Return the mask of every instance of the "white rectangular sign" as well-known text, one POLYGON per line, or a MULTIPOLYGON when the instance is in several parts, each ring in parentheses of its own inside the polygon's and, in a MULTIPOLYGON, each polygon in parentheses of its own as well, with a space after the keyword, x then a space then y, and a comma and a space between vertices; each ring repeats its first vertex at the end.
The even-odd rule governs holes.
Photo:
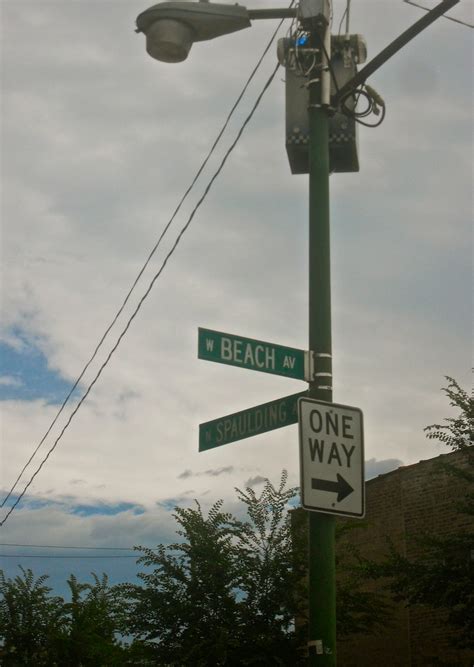
POLYGON ((356 517, 364 517, 365 509, 364 455, 363 446, 363 418, 361 409, 322 401, 302 396, 298 401, 301 488, 302 504, 304 508, 325 513, 356 517))

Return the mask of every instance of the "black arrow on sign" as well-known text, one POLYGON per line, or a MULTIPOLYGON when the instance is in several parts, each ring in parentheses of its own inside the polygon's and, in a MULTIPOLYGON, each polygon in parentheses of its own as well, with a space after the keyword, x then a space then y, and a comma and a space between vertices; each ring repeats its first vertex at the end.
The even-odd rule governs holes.
POLYGON ((337 493, 337 501, 340 502, 353 492, 354 490, 346 480, 338 473, 337 476, 337 481, 332 481, 312 478, 312 489, 333 492, 337 493))

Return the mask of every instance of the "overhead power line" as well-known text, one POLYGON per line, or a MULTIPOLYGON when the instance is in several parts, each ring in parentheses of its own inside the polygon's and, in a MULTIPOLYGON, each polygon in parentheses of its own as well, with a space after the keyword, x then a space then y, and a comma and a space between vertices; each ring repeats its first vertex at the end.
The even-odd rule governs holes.
MULTIPOLYGON (((461 20, 450 16, 444 15, 443 18, 457 23, 463 25, 467 27, 474 28, 474 25, 461 20)), ((404 2, 411 5, 424 10, 427 11, 431 11, 430 8, 424 6, 417 3, 412 0, 404 0, 404 2)))
POLYGON ((81 554, 75 555, 34 554, 0 554, 0 558, 30 558, 53 559, 115 559, 137 559, 141 557, 138 555, 85 555, 81 554))
POLYGON ((349 34, 350 16, 350 6, 351 0, 346 0, 346 7, 341 17, 338 29, 338 36, 341 34, 343 22, 344 22, 344 18, 346 18, 346 28, 345 30, 346 34, 349 34))
POLYGON ((105 546, 101 547, 93 546, 65 545, 55 545, 33 544, 11 543, 0 543, 0 547, 13 547, 17 548, 19 547, 24 548, 61 549, 76 550, 74 549, 83 550, 98 550, 131 551, 135 549, 135 547, 117 547, 105 546))
MULTIPOLYGON (((9 499, 17 486, 19 481, 46 439, 69 401, 72 395, 100 350, 108 335, 122 313, 143 274, 156 252, 169 228, 211 157, 224 133, 236 109, 264 59, 285 19, 282 19, 275 30, 232 107, 221 129, 217 135, 208 153, 187 189, 184 193, 172 215, 162 232, 136 277, 117 312, 103 334, 89 359, 67 395, 47 430, 18 475, 14 483, 0 505, 1 509, 9 499)), ((295 0, 292 0, 289 6, 293 6, 295 0)))
POLYGON ((56 447, 75 415, 78 411, 102 373, 119 345, 152 289, 156 281, 164 270, 168 261, 176 249, 182 237, 191 223, 197 211, 206 197, 216 179, 222 170, 229 156, 235 147, 252 117, 266 91, 272 82, 279 68, 278 62, 257 98, 250 112, 246 118, 229 148, 222 159, 219 166, 210 180, 204 191, 181 230, 157 273, 155 274, 115 343, 90 384, 66 422, 58 436, 37 468, 1 522, 0 527, 4 525, 21 500, 28 489, 56 447))

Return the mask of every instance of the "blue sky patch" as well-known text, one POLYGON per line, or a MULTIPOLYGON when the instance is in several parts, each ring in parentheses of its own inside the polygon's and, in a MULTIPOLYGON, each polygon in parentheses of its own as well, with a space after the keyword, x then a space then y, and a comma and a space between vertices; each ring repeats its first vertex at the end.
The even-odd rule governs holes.
POLYGON ((18 341, 18 347, 0 340, 0 400, 21 400, 26 401, 42 399, 51 404, 61 404, 73 385, 57 372, 48 367, 48 361, 43 352, 19 329, 11 331, 12 337, 18 341))
MULTIPOLYGON (((136 517, 145 513, 145 508, 139 504, 124 501, 116 503, 99 502, 79 503, 73 498, 63 499, 51 499, 42 497, 26 495, 23 500, 23 505, 25 509, 32 510, 38 510, 47 507, 56 507, 69 513, 84 517, 93 516, 114 516, 131 510, 136 517)), ((5 504, 5 509, 9 508, 16 502, 18 495, 13 493, 5 504)), ((7 489, 2 489, 0 493, 1 498, 5 497, 8 493, 7 489)))
POLYGON ((72 506, 71 513, 81 516, 103 515, 108 516, 113 516, 127 511, 132 510, 135 515, 143 514, 145 510, 142 506, 127 502, 120 502, 122 503, 110 504, 105 504, 87 505, 85 504, 72 506))
POLYGON ((176 498, 168 498, 161 501, 157 501, 157 506, 161 507, 168 511, 174 511, 176 507, 181 505, 184 500, 189 500, 182 497, 176 498))
MULTIPOLYGON (((54 505, 60 505, 60 503, 50 500, 46 498, 32 497, 26 495, 23 500, 23 505, 25 505, 28 510, 35 510, 54 505)), ((18 497, 18 493, 14 493, 5 501, 4 506, 5 511, 13 505, 17 501, 18 497)), ((9 492, 10 491, 6 488, 0 490, 0 494, 2 502, 9 492)))

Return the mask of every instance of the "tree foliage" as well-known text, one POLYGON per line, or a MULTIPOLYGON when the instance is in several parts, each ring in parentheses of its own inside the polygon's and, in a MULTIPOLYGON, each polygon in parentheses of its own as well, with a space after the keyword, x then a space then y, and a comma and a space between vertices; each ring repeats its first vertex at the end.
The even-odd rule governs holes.
POLYGON ((63 598, 51 595, 51 588, 46 585, 47 574, 36 578, 31 570, 26 570, 20 567, 22 574, 12 579, 6 578, 0 569, 0 639, 2 643, 2 665, 14 667, 37 665, 50 667, 67 665, 71 667, 79 666, 90 667, 124 664, 120 661, 123 651, 115 635, 118 625, 119 609, 113 587, 109 587, 106 574, 100 579, 93 573, 94 584, 80 583, 72 574, 67 582, 71 592, 71 602, 65 602, 63 598))
MULTIPOLYGON (((465 647, 474 647, 474 557, 474 535, 472 519, 462 523, 472 528, 455 531, 445 537, 425 533, 416 539, 422 555, 416 558, 409 558, 399 552, 390 544, 388 557, 383 563, 365 562, 362 567, 373 578, 388 578, 388 587, 395 599, 410 605, 421 605, 444 610, 448 621, 457 631, 458 643, 465 647)), ((474 518, 474 478, 472 440, 473 422, 473 401, 454 379, 447 377, 448 385, 444 390, 450 400, 450 404, 461 411, 456 418, 448 418, 445 425, 435 424, 425 428, 428 438, 436 438, 455 451, 462 451, 466 467, 440 461, 438 471, 453 477, 453 483, 465 488, 463 501, 454 506, 459 514, 474 518)))
POLYGON ((336 626, 338 640, 345 640, 356 634, 373 634, 390 624, 392 607, 383 591, 366 589, 369 578, 367 570, 360 565, 361 559, 358 548, 353 545, 350 540, 344 540, 345 536, 355 530, 362 531, 368 526, 365 522, 348 522, 336 525, 336 560, 337 582, 336 615, 336 626))
POLYGON ((61 661, 71 667, 103 665, 114 665, 123 651, 116 638, 121 612, 121 605, 116 595, 114 588, 109 586, 107 575, 104 573, 101 578, 92 572, 94 584, 80 583, 74 575, 70 575, 67 581, 71 595, 71 601, 64 604, 65 620, 59 640, 61 651, 61 661))
MULTIPOLYGON (((287 487, 287 475, 284 471, 277 486, 266 480, 258 493, 252 488, 236 489, 238 503, 236 513, 224 512, 222 500, 214 503, 206 514, 197 501, 194 506, 174 509, 178 539, 171 545, 160 545, 155 549, 138 547, 139 583, 110 587, 105 574, 100 578, 93 574, 93 583, 82 583, 72 574, 68 580, 70 601, 52 596, 43 576, 36 580, 30 570, 14 580, 1 579, 0 638, 4 643, 4 665, 92 666, 125 665, 209 666, 284 665, 294 667, 305 662, 300 653, 307 640, 302 636, 306 603, 307 531, 295 531, 288 510, 299 489, 287 487), (117 638, 118 631, 130 640, 122 646, 117 638)), ((373 594, 361 593, 361 573, 344 578, 339 590, 339 633, 357 630, 370 631, 376 621, 382 622, 382 611, 373 594)))
POLYGON ((138 562, 151 570, 139 573, 143 586, 125 585, 122 590, 128 601, 128 621, 125 630, 141 643, 146 655, 154 656, 158 664, 205 664, 206 655, 210 664, 218 664, 226 659, 228 647, 235 641, 232 632, 237 620, 237 605, 234 590, 238 583, 237 570, 237 555, 233 539, 238 526, 230 514, 221 511, 222 502, 216 502, 205 517, 199 504, 190 508, 176 508, 174 515, 179 527, 178 533, 183 540, 166 547, 162 544, 155 550, 141 547, 143 555, 138 562))
POLYGON ((54 665, 58 657, 56 640, 64 618, 64 612, 61 598, 50 596, 51 590, 45 583, 48 577, 44 575, 36 579, 30 568, 26 570, 20 566, 22 574, 12 579, 6 578, 0 569, 0 638, 3 644, 2 665, 54 665))
MULTIPOLYGON (((238 517, 222 511, 222 500, 213 505, 205 517, 200 504, 190 508, 177 508, 174 515, 181 541, 168 546, 161 545, 155 550, 140 548, 143 554, 139 562, 148 570, 139 574, 142 586, 123 586, 123 592, 129 603, 127 615, 129 622, 124 630, 136 638, 130 650, 157 664, 180 665, 296 665, 304 663, 301 652, 306 643, 305 612, 307 605, 307 533, 304 519, 307 513, 296 511, 292 516, 302 518, 292 523, 288 508, 299 489, 287 487, 287 473, 283 472, 279 485, 274 487, 268 479, 259 493, 252 488, 236 489, 238 500, 246 515, 238 517)), ((346 635, 353 631, 369 632, 386 620, 385 604, 377 594, 363 592, 361 571, 350 570, 345 560, 346 575, 338 590, 339 633, 346 635)))
POLYGON ((435 424, 428 426, 424 429, 429 439, 435 439, 445 444, 453 450, 465 449, 473 444, 474 438, 474 397, 461 388, 456 380, 449 376, 445 376, 448 382, 448 386, 442 389, 449 399, 450 405, 460 410, 459 414, 455 417, 444 418, 445 424, 435 424))
POLYGON ((243 629, 242 638, 247 653, 244 658, 249 664, 298 664, 298 649, 301 645, 301 638, 295 627, 295 618, 298 614, 302 577, 306 565, 302 551, 295 547, 287 505, 298 493, 298 488, 286 488, 287 474, 284 470, 277 489, 267 479, 259 497, 251 487, 243 491, 237 489, 238 498, 246 509, 248 519, 243 523, 238 542, 241 573, 239 588, 243 595, 240 615, 243 629), (252 658, 253 647, 243 640, 250 629, 261 654, 259 663, 252 658))
POLYGON ((293 624, 295 605, 293 599, 296 576, 293 565, 287 504, 296 493, 296 489, 286 489, 286 473, 283 473, 278 489, 267 480, 260 495, 250 488, 237 491, 238 497, 245 507, 247 515, 244 521, 222 511, 222 500, 215 503, 205 517, 199 504, 190 508, 176 508, 174 515, 179 527, 178 533, 182 540, 167 547, 161 545, 156 550, 144 549, 139 562, 151 570, 139 574, 143 586, 125 586, 124 591, 130 600, 128 632, 136 636, 148 656, 153 655, 157 664, 184 665, 238 665, 297 664, 297 645, 293 624))
POLYGON ((472 613, 474 606, 474 568, 471 554, 474 547, 474 535, 470 534, 456 534, 446 538, 424 536, 419 540, 424 549, 424 555, 416 559, 410 559, 401 554, 391 545, 388 559, 380 564, 370 563, 365 565, 367 573, 376 578, 389 578, 388 588, 394 600, 401 601, 409 606, 418 605, 444 610, 448 622, 457 632, 457 644, 462 647, 474 648, 474 617, 472 613))
MULTIPOLYGON (((338 641, 347 639, 354 634, 373 634, 389 623, 391 610, 385 595, 373 590, 368 590, 367 582, 370 578, 365 570, 360 567, 360 556, 358 548, 346 537, 355 530, 360 531, 367 527, 366 522, 336 522, 335 538, 336 542, 336 633, 338 641)), ((298 508, 293 514, 292 536, 298 569, 300 573, 300 583, 296 590, 299 601, 297 615, 298 622, 304 635, 303 643, 306 643, 307 628, 309 621, 308 598, 308 513, 298 508)))

